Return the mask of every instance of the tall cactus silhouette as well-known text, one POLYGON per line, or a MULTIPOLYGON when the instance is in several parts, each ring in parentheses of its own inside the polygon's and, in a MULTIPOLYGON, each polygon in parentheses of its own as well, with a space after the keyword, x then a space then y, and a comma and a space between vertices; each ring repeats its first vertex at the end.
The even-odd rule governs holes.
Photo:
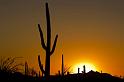
POLYGON ((78 68, 78 75, 80 72, 80 68, 78 68))
POLYGON ((28 69, 28 64, 29 63, 25 62, 25 75, 28 75, 29 70, 28 69))
POLYGON ((64 76, 64 64, 63 53, 62 56, 62 76, 64 76))
POLYGON ((53 53, 55 49, 57 41, 58 35, 56 35, 52 49, 51 47, 51 30, 50 17, 48 5, 48 3, 44 4, 46 5, 46 15, 47 29, 47 41, 45 46, 45 44, 43 36, 43 33, 41 29, 40 24, 38 24, 39 32, 40 32, 41 44, 43 48, 46 52, 46 56, 45 65, 45 70, 43 69, 43 65, 41 63, 40 59, 40 55, 38 56, 38 60, 39 66, 42 72, 44 73, 45 77, 49 77, 50 75, 50 57, 53 53))
POLYGON ((70 66, 68 67, 64 66, 64 55, 62 53, 62 60, 61 73, 62 77, 63 76, 67 73, 68 73, 70 68, 72 67, 70 66))
POLYGON ((86 68, 84 64, 83 69, 84 75, 86 72, 86 68))

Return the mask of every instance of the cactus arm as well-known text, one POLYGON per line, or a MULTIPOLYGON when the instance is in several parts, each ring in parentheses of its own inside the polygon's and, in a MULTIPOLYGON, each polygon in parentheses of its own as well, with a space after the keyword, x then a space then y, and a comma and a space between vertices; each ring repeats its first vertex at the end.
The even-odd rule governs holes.
POLYGON ((44 43, 43 33, 40 27, 40 24, 38 24, 39 32, 40 32, 41 44, 44 49, 46 49, 45 42, 44 43))
POLYGON ((42 66, 40 59, 40 55, 38 55, 38 60, 39 66, 40 68, 43 73, 44 75, 45 73, 45 72, 43 68, 43 64, 42 66))
POLYGON ((52 49, 50 53, 50 55, 52 55, 55 49, 57 41, 58 35, 56 35, 54 43, 52 49))

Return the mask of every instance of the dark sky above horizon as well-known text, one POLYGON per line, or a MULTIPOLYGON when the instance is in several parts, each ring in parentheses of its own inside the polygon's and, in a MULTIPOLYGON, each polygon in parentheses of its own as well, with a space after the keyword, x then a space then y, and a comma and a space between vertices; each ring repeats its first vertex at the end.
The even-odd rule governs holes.
POLYGON ((52 35, 52 44, 56 34, 60 35, 59 36, 55 52, 54 53, 51 57, 51 73, 53 74, 57 73, 58 70, 61 69, 61 55, 64 54, 64 60, 66 65, 68 66, 83 62, 88 62, 94 64, 98 70, 98 71, 103 70, 103 72, 107 72, 112 74, 115 75, 124 75, 124 63, 123 65, 124 59, 124 4, 124 0, 0 0, 0 56, 15 56, 24 57, 24 60, 28 62, 31 66, 38 70, 39 68, 37 62, 37 54, 41 54, 42 61, 44 64, 45 52, 43 49, 40 44, 40 38, 37 26, 38 23, 40 23, 42 27, 42 29, 44 33, 44 37, 46 37, 46 30, 45 7, 45 2, 48 2, 49 4, 50 13, 51 17, 52 35), (56 68, 53 67, 56 66, 56 68))

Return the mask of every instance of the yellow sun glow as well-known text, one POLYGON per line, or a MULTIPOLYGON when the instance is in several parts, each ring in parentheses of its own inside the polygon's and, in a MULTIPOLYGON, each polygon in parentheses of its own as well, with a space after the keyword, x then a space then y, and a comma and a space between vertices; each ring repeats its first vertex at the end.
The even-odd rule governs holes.
POLYGON ((84 64, 85 65, 86 71, 86 73, 92 70, 95 71, 96 71, 96 67, 92 64, 90 63, 78 63, 80 64, 76 64, 73 68, 73 73, 78 73, 78 68, 80 68, 79 73, 82 73, 83 69, 84 64))

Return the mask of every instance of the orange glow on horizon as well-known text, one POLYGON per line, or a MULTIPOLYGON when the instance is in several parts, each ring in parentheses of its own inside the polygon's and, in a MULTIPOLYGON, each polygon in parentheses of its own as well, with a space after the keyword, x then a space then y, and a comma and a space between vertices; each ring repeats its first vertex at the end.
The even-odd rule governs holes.
POLYGON ((77 64, 73 67, 73 73, 78 73, 78 68, 80 68, 79 74, 80 73, 82 73, 83 69, 84 64, 86 68, 86 73, 92 70, 95 71, 99 70, 95 67, 96 66, 91 63, 79 63, 77 64))

